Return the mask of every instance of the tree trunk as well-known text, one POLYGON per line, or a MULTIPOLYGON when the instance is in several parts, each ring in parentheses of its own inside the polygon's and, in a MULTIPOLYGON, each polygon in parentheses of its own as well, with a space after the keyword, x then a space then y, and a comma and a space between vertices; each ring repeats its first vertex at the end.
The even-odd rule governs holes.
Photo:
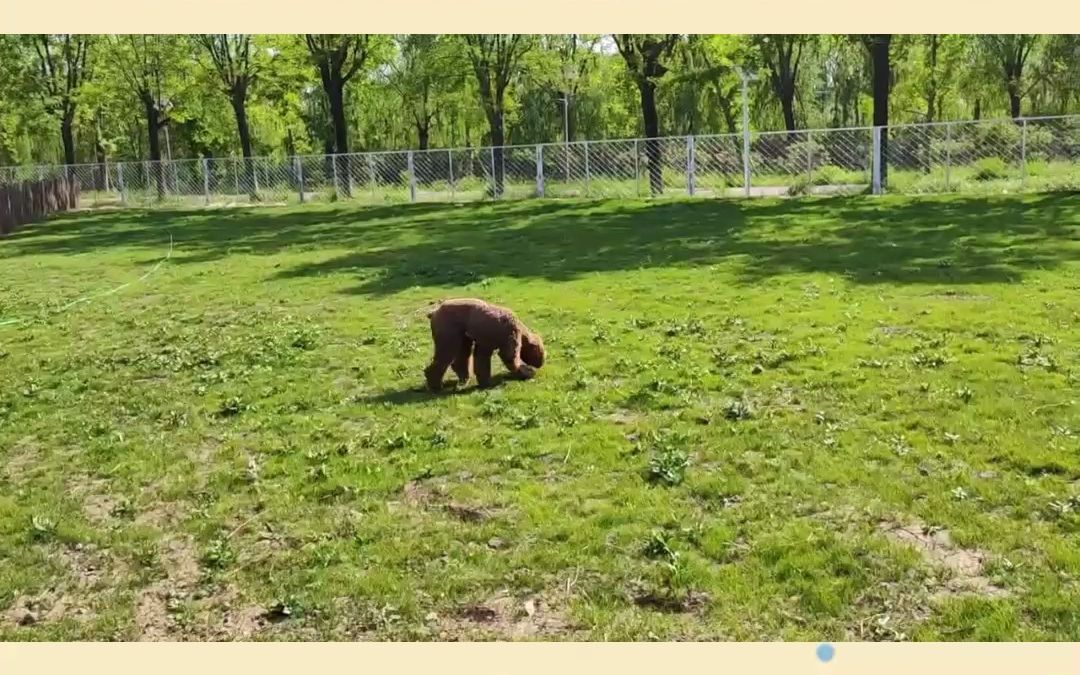
POLYGON ((243 165, 249 188, 249 198, 253 201, 258 201, 258 183, 255 164, 252 160, 252 146, 249 123, 247 118, 245 94, 241 91, 232 93, 231 101, 237 125, 241 148, 243 165))
POLYGON ((61 120, 61 133, 66 165, 74 165, 76 162, 73 132, 74 110, 66 111, 61 120))
POLYGON ((880 174, 882 187, 886 186, 888 169, 887 155, 889 118, 888 109, 891 77, 889 48, 892 35, 880 35, 874 37, 871 42, 871 56, 873 71, 873 125, 881 128, 881 165, 880 174))
POLYGON ((663 190, 662 157, 661 142, 657 140, 660 134, 655 95, 655 85, 651 80, 643 79, 638 82, 646 138, 646 154, 649 172, 650 193, 655 196, 662 194, 663 190))
POLYGON ((334 136, 336 154, 348 154, 348 139, 344 100, 344 83, 335 83, 328 92, 334 136))
POLYGON ((1021 110, 1022 98, 1016 88, 1012 86, 1010 86, 1008 94, 1010 107, 1010 115, 1014 120, 1019 118, 1021 115, 1021 110))
POLYGON ((95 177, 95 190, 100 192, 109 190, 110 178, 108 172, 106 149, 101 139, 100 122, 97 122, 95 128, 95 161, 98 166, 98 170, 95 177))
POLYGON ((975 121, 979 121, 981 118, 981 99, 976 99, 974 103, 973 118, 975 121))
POLYGON ((160 142, 160 126, 156 109, 152 102, 148 102, 144 104, 148 135, 149 161, 157 162, 161 161, 160 142))
MULTIPOLYGON (((156 186, 157 195, 159 200, 163 199, 165 192, 164 175, 161 164, 160 137, 160 118, 153 100, 148 94, 143 97, 145 115, 147 124, 149 152, 151 165, 148 170, 153 174, 153 180, 156 186)), ((147 190, 150 187, 148 183, 147 190)))
POLYGON ((795 104, 795 89, 793 82, 790 86, 781 86, 780 99, 785 127, 788 132, 793 132, 796 128, 795 112, 794 108, 795 104))
POLYGON ((489 123, 491 128, 491 137, 492 153, 491 160, 494 165, 492 169, 494 182, 493 197, 498 198, 503 194, 505 177, 504 172, 503 147, 505 143, 504 121, 502 110, 488 110, 489 123))
POLYGON ((418 149, 422 151, 429 149, 430 127, 430 122, 422 124, 417 122, 418 145, 418 149))
POLYGON ((330 104, 336 156, 335 161, 337 167, 338 181, 338 189, 342 198, 350 198, 352 193, 352 183, 351 168, 348 154, 348 132, 345 112, 344 97, 344 82, 333 82, 327 92, 330 104))

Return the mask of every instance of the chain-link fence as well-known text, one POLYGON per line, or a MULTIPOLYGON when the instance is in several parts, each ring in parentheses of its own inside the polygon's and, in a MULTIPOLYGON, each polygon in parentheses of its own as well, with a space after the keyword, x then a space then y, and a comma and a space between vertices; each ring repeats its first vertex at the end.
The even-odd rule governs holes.
POLYGON ((243 159, 229 158, 0 168, 0 183, 43 179, 63 174, 80 186, 80 206, 186 207, 234 205, 275 205, 344 200, 370 204, 539 198, 622 198, 782 196, 868 192, 918 194, 956 192, 969 193, 1080 189, 1080 115, 1070 116, 835 129, 578 142, 534 145, 243 159))

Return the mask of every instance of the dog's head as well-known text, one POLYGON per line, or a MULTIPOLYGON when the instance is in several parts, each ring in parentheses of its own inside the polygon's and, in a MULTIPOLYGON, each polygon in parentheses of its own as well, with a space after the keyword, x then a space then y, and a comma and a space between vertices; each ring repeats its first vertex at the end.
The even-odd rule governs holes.
POLYGON ((538 369, 542 367, 545 359, 545 350, 542 339, 539 335, 527 331, 523 333, 520 354, 522 361, 531 366, 538 369))

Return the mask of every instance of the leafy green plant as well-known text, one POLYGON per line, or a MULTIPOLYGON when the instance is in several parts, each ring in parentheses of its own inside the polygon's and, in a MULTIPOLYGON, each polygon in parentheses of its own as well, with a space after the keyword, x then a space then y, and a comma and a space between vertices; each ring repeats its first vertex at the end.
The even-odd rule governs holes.
POLYGON ((1008 170, 1004 160, 999 157, 988 157, 979 160, 974 163, 974 172, 973 176, 974 180, 979 181, 999 180, 1008 177, 1008 170))

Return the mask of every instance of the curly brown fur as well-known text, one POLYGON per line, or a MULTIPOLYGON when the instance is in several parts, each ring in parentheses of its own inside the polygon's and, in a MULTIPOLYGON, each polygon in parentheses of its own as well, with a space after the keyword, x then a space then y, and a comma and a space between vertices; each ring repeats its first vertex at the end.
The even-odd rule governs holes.
POLYGON ((491 383, 491 359, 496 352, 512 376, 529 380, 544 363, 545 351, 541 337, 526 326, 508 309, 473 298, 445 300, 428 313, 434 345, 434 354, 431 362, 424 371, 429 389, 440 390, 445 371, 451 367, 462 383, 469 379, 470 370, 474 370, 480 387, 488 387, 491 383))

